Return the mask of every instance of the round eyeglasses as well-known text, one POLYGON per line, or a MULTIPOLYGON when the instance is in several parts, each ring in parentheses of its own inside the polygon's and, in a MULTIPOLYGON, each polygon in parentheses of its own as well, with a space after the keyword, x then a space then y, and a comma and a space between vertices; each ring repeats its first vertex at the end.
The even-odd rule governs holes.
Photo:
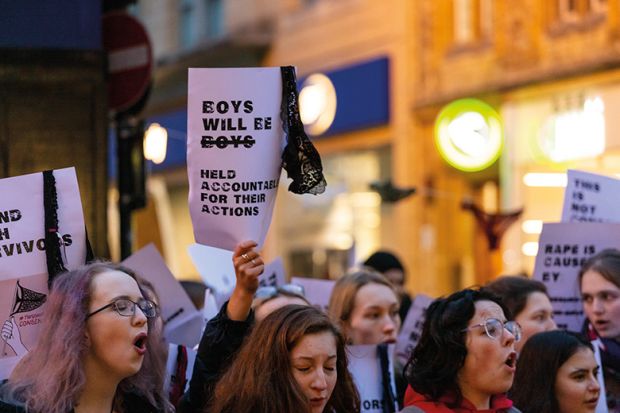
POLYGON ((476 324, 468 327, 462 330, 462 332, 468 331, 474 328, 483 327, 487 336, 492 339, 496 340, 500 340, 503 336, 504 329, 508 330, 514 337, 516 342, 520 341, 522 334, 522 330, 520 325, 515 321, 508 321, 504 323, 497 319, 493 318, 487 318, 484 323, 476 324))
POLYGON ((87 318, 88 318, 110 307, 112 307, 119 315, 129 317, 135 315, 136 307, 137 306, 147 318, 152 318, 156 317, 158 313, 156 304, 149 300, 142 298, 135 302, 127 298, 118 298, 112 302, 88 314, 87 318))

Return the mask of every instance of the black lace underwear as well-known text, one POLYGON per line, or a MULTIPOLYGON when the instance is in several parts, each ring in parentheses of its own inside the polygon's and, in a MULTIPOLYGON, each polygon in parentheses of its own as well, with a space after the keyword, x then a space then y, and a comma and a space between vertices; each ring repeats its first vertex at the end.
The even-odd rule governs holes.
POLYGON ((284 131, 286 135, 287 143, 282 155, 282 167, 287 171, 287 175, 292 181, 287 190, 297 194, 310 193, 316 195, 324 192, 326 185, 320 155, 304 131, 299 112, 297 88, 294 67, 284 65, 281 69, 282 79, 282 92, 281 117, 284 131))

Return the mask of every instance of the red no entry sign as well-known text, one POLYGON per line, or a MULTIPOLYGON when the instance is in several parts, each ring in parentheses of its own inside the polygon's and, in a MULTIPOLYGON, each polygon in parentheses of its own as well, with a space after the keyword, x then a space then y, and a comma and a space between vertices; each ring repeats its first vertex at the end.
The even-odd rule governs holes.
POLYGON ((108 56, 108 104, 110 109, 121 112, 128 109, 142 98, 151 80, 152 65, 152 48, 146 31, 139 21, 125 12, 117 11, 103 15, 103 44, 108 56))

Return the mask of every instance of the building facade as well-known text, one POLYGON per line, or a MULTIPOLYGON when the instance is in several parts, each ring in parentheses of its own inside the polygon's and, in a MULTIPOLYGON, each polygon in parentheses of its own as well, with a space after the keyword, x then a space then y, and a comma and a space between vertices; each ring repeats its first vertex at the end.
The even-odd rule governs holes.
MULTIPOLYGON (((267 260, 281 255, 291 276, 337 277, 347 267, 362 261, 377 248, 392 250, 401 257, 410 274, 408 288, 436 296, 470 285, 483 283, 501 273, 531 273, 540 223, 559 220, 564 189, 559 185, 568 166, 609 174, 618 173, 616 125, 613 114, 618 79, 620 10, 616 3, 599 0, 510 1, 506 0, 392 0, 381 2, 366 0, 288 0, 276 1, 138 1, 137 13, 157 39, 155 48, 158 61, 153 95, 144 117, 168 123, 173 142, 183 147, 187 67, 296 65, 301 90, 319 74, 330 81, 335 101, 330 125, 318 131, 308 128, 323 159, 328 185, 327 192, 318 197, 287 194, 284 176, 265 250, 267 260), (450 164, 436 145, 436 120, 446 105, 463 98, 475 98, 492 108, 501 118, 504 145, 498 160, 475 172, 459 170, 450 164), (372 184, 390 183, 399 189, 417 188, 414 194, 397 201, 373 190, 372 184), (522 211, 518 219, 493 227, 494 245, 488 241, 494 214, 522 211), (561 179, 559 184, 529 181, 531 176, 561 179), (482 214, 474 215, 472 205, 482 214)), ((140 242, 158 239, 172 270, 184 279, 196 275, 184 249, 193 239, 187 206, 187 183, 183 158, 153 169, 149 186, 155 204, 137 216, 140 242)))

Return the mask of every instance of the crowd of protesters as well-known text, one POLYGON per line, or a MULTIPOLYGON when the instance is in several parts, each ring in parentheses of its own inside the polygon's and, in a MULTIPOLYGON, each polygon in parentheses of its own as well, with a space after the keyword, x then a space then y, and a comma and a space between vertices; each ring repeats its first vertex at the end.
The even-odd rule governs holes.
POLYGON ((483 287, 465 289, 435 300, 427 310, 420 338, 405 367, 389 360, 388 345, 396 342, 402 321, 401 303, 411 303, 403 288, 404 266, 391 254, 383 252, 371 256, 364 267, 343 275, 335 284, 326 313, 310 305, 301 287, 291 284, 259 288, 258 278, 265 266, 254 241, 239 242, 232 257, 237 282, 231 296, 208 323, 199 344, 191 380, 183 397, 171 399, 164 383, 166 352, 156 289, 124 266, 97 261, 57 277, 51 287, 40 341, 18 363, 7 382, 0 387, 0 412, 53 413, 152 413, 156 412, 219 413, 339 413, 360 412, 362 396, 348 367, 348 345, 376 345, 381 362, 382 412, 413 412, 576 413, 595 412, 603 396, 609 413, 620 413, 620 250, 604 250, 587 261, 578 276, 586 319, 582 333, 558 331, 545 285, 522 276, 501 277, 483 287), (600 353, 600 365, 594 353, 600 353))

